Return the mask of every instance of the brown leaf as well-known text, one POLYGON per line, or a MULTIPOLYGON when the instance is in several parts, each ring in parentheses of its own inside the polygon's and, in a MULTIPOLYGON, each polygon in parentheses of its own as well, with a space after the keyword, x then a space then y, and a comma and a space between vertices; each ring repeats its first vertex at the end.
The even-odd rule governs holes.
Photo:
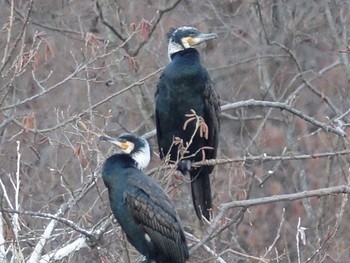
POLYGON ((131 71, 136 72, 137 66, 135 58, 128 56, 124 56, 124 58, 127 62, 129 66, 130 70, 133 70, 131 71))
POLYGON ((173 141, 173 144, 176 145, 183 145, 183 140, 181 138, 177 137, 175 137, 173 141))
POLYGON ((76 155, 78 157, 79 161, 84 169, 88 164, 88 160, 86 156, 83 148, 81 143, 77 143, 77 144, 74 150, 74 155, 76 155))
POLYGON ((228 222, 227 217, 222 217, 220 221, 220 226, 223 226, 228 222))
POLYGON ((206 160, 206 156, 205 151, 204 149, 201 150, 202 154, 202 161, 205 161, 206 160))
POLYGON ((41 32, 36 32, 35 35, 35 37, 42 38, 45 36, 46 36, 46 32, 44 31, 39 31, 41 32))
POLYGON ((143 18, 140 23, 141 30, 141 34, 144 41, 147 41, 149 38, 151 27, 151 23, 145 19, 143 18))
POLYGON ((130 26, 131 31, 134 32, 136 29, 136 24, 135 23, 131 23, 130 26))
POLYGON ((20 71, 24 70, 24 69, 29 62, 30 60, 30 53, 28 52, 24 52, 22 55, 21 59, 19 59, 19 67, 20 71))
POLYGON ((52 47, 48 41, 45 41, 45 49, 44 53, 45 61, 49 60, 47 59, 51 59, 55 58, 55 53, 52 47))
POLYGON ((91 45, 94 46, 103 47, 105 46, 103 40, 92 33, 91 32, 87 32, 86 36, 85 39, 86 37, 86 42, 91 45))
POLYGON ((5 238, 7 242, 12 242, 14 239, 13 232, 10 227, 10 225, 9 227, 6 223, 4 226, 4 232, 5 238))
POLYGON ((36 121, 35 117, 34 112, 32 112, 30 113, 22 119, 22 123, 24 130, 25 133, 28 133, 30 129, 34 129, 36 126, 36 121))
POLYGON ((199 117, 199 125, 200 133, 200 137, 205 137, 205 139, 208 139, 209 134, 209 130, 207 124, 206 124, 204 119, 202 118, 204 117, 199 117))
POLYGON ((40 62, 39 60, 39 56, 37 51, 35 51, 33 55, 33 70, 36 71, 38 70, 40 62))

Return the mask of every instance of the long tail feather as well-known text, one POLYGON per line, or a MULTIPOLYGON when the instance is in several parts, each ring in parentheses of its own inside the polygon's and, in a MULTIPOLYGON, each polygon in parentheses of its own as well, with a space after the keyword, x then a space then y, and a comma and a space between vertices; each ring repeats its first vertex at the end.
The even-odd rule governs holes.
POLYGON ((208 172, 203 169, 199 171, 197 170, 191 171, 191 185, 192 197, 195 210, 197 215, 199 219, 202 219, 202 214, 209 221, 211 217, 212 205, 212 201, 210 181, 210 177, 208 172))

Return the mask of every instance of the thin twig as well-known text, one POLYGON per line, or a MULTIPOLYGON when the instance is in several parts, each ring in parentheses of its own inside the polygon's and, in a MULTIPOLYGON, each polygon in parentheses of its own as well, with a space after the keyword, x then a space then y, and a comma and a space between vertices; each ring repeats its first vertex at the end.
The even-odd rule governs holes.
POLYGON ((225 214, 227 210, 221 209, 219 213, 212 220, 210 224, 210 227, 206 236, 202 238, 199 242, 192 247, 190 249, 190 254, 191 254, 198 249, 208 241, 210 240, 219 234, 224 230, 231 226, 239 221, 244 214, 246 210, 245 208, 242 208, 237 215, 225 224, 222 224, 225 218, 225 214))
POLYGON ((22 29, 16 38, 13 44, 12 48, 8 54, 8 56, 6 60, 5 57, 2 65, 0 69, 0 75, 1 75, 4 69, 11 59, 14 51, 15 51, 19 42, 24 34, 26 28, 28 24, 29 19, 32 11, 34 0, 30 0, 29 5, 27 9, 27 13, 24 20, 22 29))
POLYGON ((98 13, 99 17, 103 24, 111 30, 118 38, 124 42, 125 42, 127 38, 123 36, 121 32, 120 32, 113 26, 107 21, 105 20, 101 6, 99 2, 100 1, 96 1, 96 6, 98 13))
MULTIPOLYGON (((265 39, 268 45, 272 45, 277 46, 286 52, 291 58, 294 62, 300 74, 302 80, 306 87, 312 92, 324 101, 337 115, 341 115, 341 112, 324 93, 319 91, 311 85, 310 80, 309 80, 305 78, 302 67, 293 51, 284 45, 280 43, 272 41, 270 41, 269 36, 268 36, 265 24, 263 21, 261 11, 261 5, 259 1, 260 0, 256 0, 257 9, 261 25, 264 33, 265 39)), ((296 96, 296 92, 292 92, 295 94, 296 96)))
MULTIPOLYGON (((257 156, 246 156, 234 158, 214 159, 210 159, 202 161, 192 163, 193 167, 221 165, 231 163, 240 163, 259 162, 282 161, 302 160, 322 158, 328 158, 334 156, 350 155, 350 150, 342 150, 344 151, 333 152, 329 152, 310 154, 294 155, 270 156, 265 154, 257 156)), ((146 173, 151 174, 161 170, 173 169, 177 166, 171 165, 164 165, 164 166, 151 169, 146 173)))
POLYGON ((247 208, 253 206, 271 203, 285 201, 293 201, 306 198, 316 197, 329 195, 344 194, 350 194, 350 185, 341 185, 337 186, 325 188, 318 189, 289 194, 285 194, 277 195, 266 197, 254 199, 245 200, 228 202, 221 205, 221 210, 225 211, 229 209, 240 207, 247 208))
POLYGON ((14 108, 18 106, 26 103, 38 98, 64 84, 73 77, 79 72, 87 67, 87 65, 80 65, 78 66, 77 66, 73 73, 72 73, 64 78, 64 79, 56 83, 50 87, 46 89, 45 88, 41 86, 41 84, 37 82, 37 83, 42 90, 42 91, 32 96, 22 100, 18 102, 1 108, 0 110, 2 111, 14 108))
MULTIPOLYGON (((20 208, 19 198, 20 186, 20 180, 21 160, 21 154, 20 141, 16 141, 17 145, 17 151, 16 149, 17 155, 17 165, 15 185, 14 187, 15 189, 15 208, 18 209, 20 208)), ((18 215, 14 215, 13 218, 13 232, 15 236, 14 236, 17 248, 14 256, 18 258, 19 256, 22 260, 23 258, 22 250, 20 246, 20 242, 18 234, 21 229, 20 228, 20 224, 18 215)))
POLYGON ((317 250, 313 253, 313 255, 306 260, 305 263, 310 262, 325 246, 334 236, 337 232, 339 230, 340 224, 343 219, 346 206, 348 202, 348 195, 344 193, 340 209, 340 211, 336 216, 336 222, 334 227, 332 231, 327 237, 317 250))
POLYGON ((250 100, 242 101, 222 106, 221 109, 222 111, 226 111, 230 109, 234 109, 244 107, 252 107, 250 106, 259 107, 267 107, 278 108, 282 110, 285 110, 293 114, 318 127, 323 129, 324 131, 333 133, 338 135, 342 137, 346 137, 346 133, 338 127, 336 128, 321 122, 313 118, 294 108, 285 103, 268 101, 262 101, 251 99, 250 100))
POLYGON ((221 253, 219 254, 221 255, 225 253, 231 253, 235 255, 237 257, 243 258, 249 260, 249 262, 251 262, 250 260, 256 261, 260 263, 266 263, 271 262, 261 258, 250 255, 237 251, 236 251, 232 249, 227 249, 221 253))
POLYGON ((192 253, 204 244, 209 240, 216 236, 231 225, 236 223, 249 207, 259 205, 272 203, 284 201, 293 201, 302 199, 307 198, 323 196, 339 194, 350 194, 350 185, 340 185, 334 187, 324 188, 302 192, 289 194, 284 194, 266 197, 246 200, 238 201, 234 201, 226 203, 221 204, 219 208, 219 213, 215 216, 211 222, 210 227, 206 236, 199 242, 190 249, 190 253, 192 253), (239 207, 243 209, 229 222, 222 225, 222 223, 228 210, 239 207))
MULTIPOLYGON (((80 113, 67 119, 67 120, 54 126, 49 128, 36 130, 37 129, 29 129, 27 130, 31 132, 46 133, 51 132, 55 130, 65 126, 70 123, 82 117, 86 114, 87 114, 92 110, 90 109, 94 109, 110 100, 119 95, 135 87, 143 85, 146 80, 151 77, 159 73, 163 68, 161 68, 157 70, 135 82, 131 84, 125 88, 117 92, 116 92, 100 101, 96 103, 90 107, 84 110, 80 113)), ((17 125, 23 129, 24 129, 23 125, 18 120, 14 119, 12 121, 17 125)), ((15 107, 14 103, 13 105, 8 106, 5 108, 11 107, 15 107)), ((80 68, 79 71, 85 67, 87 65, 85 65, 80 68)), ((39 94, 32 96, 31 98, 39 96, 37 95, 39 94)), ((18 103, 22 104, 24 102, 22 101, 18 103)), ((11 117, 9 116, 4 115, 9 118, 11 117)), ((26 102, 29 99, 25 99, 26 102)), ((57 87, 56 83, 54 86, 57 87)), ((64 80, 60 81, 63 82, 64 80)), ((65 78, 66 79, 69 77, 65 78)), ((50 89, 52 88, 51 86, 50 89)))
POLYGON ((0 208, 0 212, 4 213, 8 213, 20 215, 25 215, 35 217, 50 219, 52 219, 64 224, 69 227, 78 232, 88 237, 92 237, 91 236, 90 232, 86 231, 86 230, 80 227, 74 222, 70 220, 60 216, 56 214, 55 215, 47 213, 38 212, 21 210, 14 209, 0 208))
MULTIPOLYGON (((4 53, 3 58, 1 62, 3 67, 5 63, 5 61, 7 57, 8 50, 10 46, 10 41, 13 27, 14 15, 14 0, 11 0, 10 9, 10 15, 8 21, 9 19, 8 26, 8 30, 6 44, 4 49, 4 53)), ((0 72, 1 74, 1 70, 0 72)))
POLYGON ((333 152, 329 152, 309 154, 293 155, 275 156, 271 156, 263 154, 264 155, 254 156, 246 156, 235 158, 229 159, 231 158, 219 159, 212 159, 193 163, 192 165, 195 167, 198 166, 207 166, 220 165, 229 163, 252 162, 259 162, 278 161, 301 160, 309 159, 326 158, 334 156, 348 155, 350 154, 350 150, 342 150, 344 151, 333 152))
MULTIPOLYGON (((152 36, 157 26, 161 20, 164 14, 171 11, 172 10, 182 1, 180 0, 176 0, 171 4, 163 9, 158 10, 157 13, 156 17, 153 22, 151 20, 152 26, 149 33, 149 38, 152 36)), ((137 56, 142 47, 147 43, 146 41, 142 41, 133 52, 130 52, 130 55, 133 56, 137 56)))
MULTIPOLYGON (((208 246, 207 245, 203 245, 203 249, 207 252, 213 257, 215 257, 216 261, 220 263, 226 263, 226 261, 220 257, 217 253, 208 246)), ((187 232, 185 232, 186 237, 191 240, 196 242, 200 242, 200 239, 199 239, 193 235, 187 232)))
POLYGON ((113 215, 108 217, 104 218, 102 222, 95 225, 92 230, 88 230, 89 234, 89 239, 87 235, 84 235, 69 243, 61 247, 56 251, 43 255, 39 261, 39 263, 44 263, 61 260, 65 257, 70 255, 70 254, 79 250, 85 247, 94 247, 111 224, 113 215))
POLYGON ((266 258, 266 255, 267 257, 268 253, 270 253, 280 237, 281 231, 285 218, 285 208, 283 208, 281 219, 281 221, 275 238, 271 245, 269 246, 265 253, 262 257, 262 258, 266 258))

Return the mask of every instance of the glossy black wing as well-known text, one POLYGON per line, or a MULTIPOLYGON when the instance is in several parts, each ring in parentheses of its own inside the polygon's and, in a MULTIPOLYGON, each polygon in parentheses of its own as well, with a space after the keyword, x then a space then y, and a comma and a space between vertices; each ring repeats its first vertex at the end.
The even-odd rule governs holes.
POLYGON ((208 146, 213 147, 213 150, 206 151, 206 159, 211 159, 216 157, 217 150, 219 138, 220 126, 220 99, 218 94, 216 91, 214 82, 210 78, 208 74, 208 80, 205 87, 204 92, 204 102, 205 106, 204 118, 208 127, 209 131, 208 136, 208 146))
MULTIPOLYGON (((208 128, 208 140, 202 143, 210 148, 205 150, 205 159, 211 159, 216 158, 220 127, 220 108, 219 97, 216 92, 214 84, 210 78, 209 74, 206 71, 207 78, 203 92, 203 100, 204 106, 203 117, 208 128)), ((191 185, 192 197, 197 216, 200 220, 203 214, 210 221, 210 212, 212 208, 212 201, 210 181, 210 174, 215 166, 204 166, 197 169, 192 169, 190 172, 192 184, 191 185)))
POLYGON ((177 262, 185 262, 189 255, 186 241, 181 223, 165 192, 149 177, 143 178, 133 178, 129 179, 129 186, 127 192, 125 190, 124 199, 136 222, 139 226, 150 238, 154 251, 159 254, 163 254, 165 258, 175 258, 184 259, 177 262))
POLYGON ((163 139, 163 133, 161 129, 161 127, 158 109, 157 104, 157 92, 156 95, 156 100, 155 117, 156 127, 157 141, 159 149, 160 159, 162 160, 167 153, 164 153, 161 147, 161 142, 163 139))
POLYGON ((168 147, 168 141, 172 139, 164 137, 168 136, 164 130, 164 118, 166 119, 166 114, 168 114, 169 110, 165 108, 164 108, 167 104, 168 102, 163 97, 161 101, 158 97, 161 91, 166 92, 165 74, 163 71, 162 73, 159 80, 157 84, 157 88, 155 94, 155 117, 156 125, 157 139, 159 150, 160 157, 162 160, 167 153, 168 153, 170 145, 168 147), (163 118, 163 120, 160 119, 160 114, 162 114, 163 118), (161 111, 163 112, 158 112, 161 111))

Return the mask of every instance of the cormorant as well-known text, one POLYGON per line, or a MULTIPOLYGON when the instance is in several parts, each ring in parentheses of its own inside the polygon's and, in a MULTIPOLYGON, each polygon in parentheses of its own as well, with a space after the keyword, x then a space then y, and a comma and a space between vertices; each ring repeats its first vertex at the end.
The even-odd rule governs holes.
POLYGON ((118 149, 117 153, 106 159, 102 169, 102 177, 105 184, 108 189, 111 208, 115 217, 125 233, 130 243, 141 253, 147 258, 144 262, 156 261, 158 263, 164 262, 181 263, 185 262, 189 257, 189 253, 184 233, 181 222, 168 197, 159 185, 150 177, 144 174, 141 170, 149 164, 151 155, 149 143, 144 139, 136 136, 132 134, 126 133, 115 139, 107 136, 101 136, 100 139, 113 143, 118 149))
MULTIPOLYGON (((179 138, 183 140, 185 146, 192 141, 184 157, 191 161, 200 161, 204 159, 211 159, 216 157, 220 125, 219 114, 220 108, 219 101, 219 97, 216 92, 214 85, 207 70, 202 66, 199 53, 197 50, 192 47, 208 40, 217 38, 217 34, 204 34, 199 32, 196 28, 190 27, 182 27, 175 29, 171 29, 168 35, 168 54, 171 61, 165 68, 160 77, 155 95, 156 127, 160 156, 162 159, 168 154, 170 154, 170 160, 177 161, 178 157, 178 148, 174 143, 174 138, 179 138), (200 129, 194 134, 196 127, 196 121, 189 121, 189 115, 194 114, 193 109, 196 114, 205 124, 202 123, 200 129)), ((212 208, 212 202, 210 182, 209 176, 213 169, 212 165, 202 167, 190 170, 192 198, 196 213, 199 219, 203 216, 210 221, 210 212, 212 208)), ((181 170, 181 161, 178 169, 181 170)))

